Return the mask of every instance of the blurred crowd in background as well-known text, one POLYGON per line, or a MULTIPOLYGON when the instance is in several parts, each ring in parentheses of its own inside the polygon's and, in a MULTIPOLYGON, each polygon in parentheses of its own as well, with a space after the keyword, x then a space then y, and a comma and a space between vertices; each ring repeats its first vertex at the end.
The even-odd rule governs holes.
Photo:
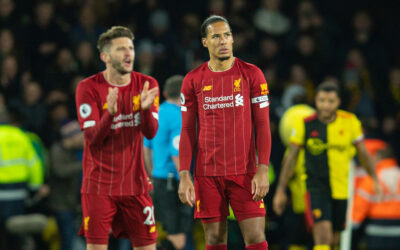
MULTIPOLYGON (((76 126, 69 123, 76 118, 74 94, 77 84, 83 79, 104 69, 104 64, 100 61, 96 45, 99 35, 113 25, 122 25, 131 28, 135 35, 135 63, 134 70, 156 77, 162 90, 165 79, 174 74, 185 74, 208 59, 207 50, 201 46, 200 25, 207 16, 214 14, 225 16, 229 21, 233 32, 234 44, 234 56, 257 65, 264 73, 270 89, 272 146, 271 160, 278 174, 284 149, 279 137, 278 123, 285 110, 298 102, 297 97, 302 95, 306 103, 313 105, 315 86, 324 81, 333 81, 340 85, 342 92, 341 108, 355 113, 363 123, 366 137, 380 138, 391 145, 397 158, 400 154, 400 45, 400 17, 397 12, 396 1, 355 0, 320 1, 302 0, 259 0, 255 1, 233 0, 186 1, 180 0, 89 0, 85 1, 71 0, 43 1, 0 0, 0 123, 11 121, 5 109, 11 110, 23 129, 36 134, 44 153, 45 183, 53 185, 61 184, 54 179, 69 176, 73 179, 68 187, 71 193, 71 209, 79 212, 79 188, 80 168, 75 165, 67 173, 55 166, 66 162, 60 159, 60 143, 74 149, 72 154, 63 157, 79 162, 81 156, 76 148, 78 138, 65 142, 66 136, 70 139, 76 126)), ((275 218, 271 208, 268 212, 270 219, 269 229, 278 231, 280 219, 275 218)), ((58 206, 45 203, 41 207, 41 212, 49 215, 57 211, 58 206)), ((281 242, 277 232, 272 240, 267 234, 268 241, 281 242)), ((266 199, 268 205, 273 194, 269 194, 266 199)), ((62 193, 66 187, 54 188, 62 193)), ((67 222, 73 220, 67 218, 60 216, 67 222)), ((50 197, 50 201, 60 202, 50 197)))

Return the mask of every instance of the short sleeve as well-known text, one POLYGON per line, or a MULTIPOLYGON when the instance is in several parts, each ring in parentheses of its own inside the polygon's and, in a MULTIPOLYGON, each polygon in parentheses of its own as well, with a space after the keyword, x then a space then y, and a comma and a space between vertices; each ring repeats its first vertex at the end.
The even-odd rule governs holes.
POLYGON ((364 139, 364 137, 362 129, 362 125, 360 121, 356 116, 357 115, 353 115, 352 120, 352 127, 351 125, 352 131, 352 140, 353 144, 355 144, 359 142, 364 139))
POLYGON ((293 143, 297 145, 302 146, 304 145, 305 135, 305 124, 303 119, 298 119, 295 123, 291 132, 290 139, 289 138, 290 143, 293 143))
POLYGON ((97 106, 97 102, 92 91, 94 91, 88 87, 90 86, 87 82, 80 82, 77 88, 76 95, 76 101, 77 113, 80 126, 82 130, 94 126, 98 123, 100 118, 99 111, 97 106))

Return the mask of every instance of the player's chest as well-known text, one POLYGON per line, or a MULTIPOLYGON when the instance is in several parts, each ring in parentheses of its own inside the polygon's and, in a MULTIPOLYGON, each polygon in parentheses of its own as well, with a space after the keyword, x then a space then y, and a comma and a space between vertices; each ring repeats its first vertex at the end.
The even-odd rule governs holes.
POLYGON ((196 88, 195 90, 197 101, 200 104, 199 108, 205 111, 209 111, 220 110, 228 108, 232 109, 241 109, 249 105, 249 101, 250 91, 249 84, 245 77, 241 75, 232 75, 228 76, 225 76, 209 78, 205 78, 196 83, 196 88))

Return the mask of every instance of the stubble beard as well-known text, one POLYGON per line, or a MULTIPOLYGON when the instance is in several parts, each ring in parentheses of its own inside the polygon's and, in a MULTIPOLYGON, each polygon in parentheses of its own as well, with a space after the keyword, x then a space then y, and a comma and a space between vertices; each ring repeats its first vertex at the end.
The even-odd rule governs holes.
POLYGON ((126 74, 131 73, 133 69, 127 70, 122 66, 122 62, 116 61, 118 60, 111 59, 111 65, 118 73, 122 75, 126 74))
POLYGON ((222 62, 223 61, 229 60, 231 57, 232 56, 228 56, 224 57, 219 57, 218 60, 222 62))

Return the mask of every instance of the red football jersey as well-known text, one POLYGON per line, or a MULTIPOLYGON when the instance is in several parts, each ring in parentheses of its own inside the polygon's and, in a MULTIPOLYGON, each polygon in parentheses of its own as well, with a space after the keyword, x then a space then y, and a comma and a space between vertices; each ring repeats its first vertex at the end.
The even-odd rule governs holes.
POLYGON ((135 195, 147 192, 150 187, 144 165, 142 149, 143 141, 143 135, 150 139, 155 136, 158 126, 158 112, 159 96, 156 97, 154 104, 149 110, 140 110, 140 94, 146 81, 150 83, 150 89, 159 86, 154 78, 132 71, 130 84, 118 87, 118 112, 114 115, 109 115, 107 103, 108 87, 117 87, 105 81, 103 71, 80 82, 76 92, 76 102, 78 118, 85 135, 85 143, 83 161, 83 180, 81 192, 91 194, 124 195, 135 195))
POLYGON ((186 75, 181 90, 182 129, 179 149, 180 170, 189 170, 194 149, 196 149, 195 176, 220 176, 235 175, 255 172, 257 168, 257 163, 269 164, 271 141, 269 125, 269 111, 268 88, 264 75, 258 67, 236 58, 231 69, 221 72, 214 72, 209 69, 208 62, 203 64, 186 75))

